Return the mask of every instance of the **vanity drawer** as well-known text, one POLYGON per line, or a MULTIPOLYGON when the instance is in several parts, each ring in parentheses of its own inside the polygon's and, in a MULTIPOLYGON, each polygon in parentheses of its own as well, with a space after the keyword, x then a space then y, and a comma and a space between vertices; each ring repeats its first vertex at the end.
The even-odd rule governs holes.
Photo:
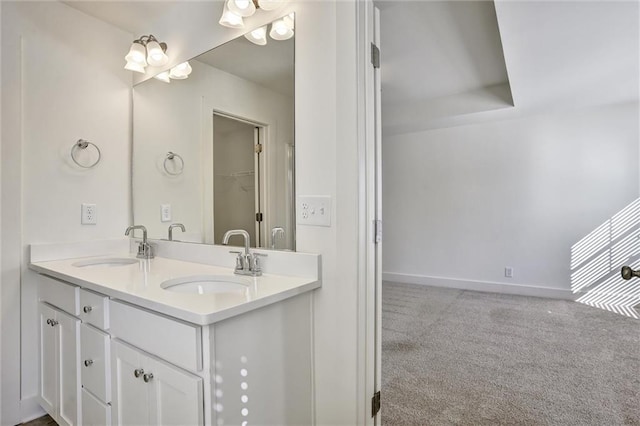
POLYGON ((110 365, 111 361, 110 350, 110 336, 100 331, 85 323, 81 324, 81 382, 83 387, 105 402, 111 402, 111 388, 110 365))
POLYGON ((63 310, 75 316, 79 316, 79 293, 80 287, 75 286, 44 275, 35 274, 38 290, 38 296, 40 300, 46 302, 63 310))
POLYGON ((202 334, 201 327, 196 325, 145 310, 120 301, 110 300, 110 333, 113 338, 118 338, 134 346, 159 357, 176 365, 191 371, 202 371, 202 334))
POLYGON ((100 426, 111 425, 111 406, 102 402, 84 388, 82 391, 82 426, 100 426))
POLYGON ((109 330, 109 297, 101 294, 84 289, 80 289, 80 317, 82 321, 91 324, 100 329, 105 330, 109 330))

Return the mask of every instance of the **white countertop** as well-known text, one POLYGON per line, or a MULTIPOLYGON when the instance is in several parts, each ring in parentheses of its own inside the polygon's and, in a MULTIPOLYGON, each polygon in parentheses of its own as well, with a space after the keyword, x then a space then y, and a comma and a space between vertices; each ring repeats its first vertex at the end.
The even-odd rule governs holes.
POLYGON ((109 296, 154 311, 200 325, 205 325, 220 321, 288 298, 312 290, 321 286, 320 280, 314 277, 300 277, 279 275, 266 273, 259 277, 249 277, 232 274, 234 269, 160 257, 148 260, 138 259, 131 253, 115 253, 107 256, 88 257, 32 262, 29 269, 109 296), (248 284, 247 288, 223 293, 196 294, 180 293, 161 288, 161 283, 170 279, 199 275, 227 276, 242 279, 248 284), (74 262, 115 257, 136 259, 136 263, 130 265, 77 267, 74 262))

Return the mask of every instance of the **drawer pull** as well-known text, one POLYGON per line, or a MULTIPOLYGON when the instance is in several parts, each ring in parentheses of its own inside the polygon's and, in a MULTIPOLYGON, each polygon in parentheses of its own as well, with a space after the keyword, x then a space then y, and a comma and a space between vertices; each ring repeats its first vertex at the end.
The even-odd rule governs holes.
POLYGON ((52 319, 50 323, 50 324, 52 327, 57 325, 60 323, 57 321, 52 319))
POLYGON ((84 306, 83 309, 84 313, 90 313, 92 310, 92 306, 84 306))
POLYGON ((143 379, 147 384, 153 377, 154 377, 152 373, 148 373, 150 374, 144 374, 143 379))
POLYGON ((51 321, 53 321, 51 319, 47 319, 46 323, 49 325, 51 325, 51 321))
POLYGON ((84 363, 85 367, 87 367, 91 366, 94 362, 92 359, 88 359, 84 361, 84 363))
POLYGON ((137 378, 144 374, 144 370, 142 369, 137 369, 135 370, 134 371, 134 376, 137 378))

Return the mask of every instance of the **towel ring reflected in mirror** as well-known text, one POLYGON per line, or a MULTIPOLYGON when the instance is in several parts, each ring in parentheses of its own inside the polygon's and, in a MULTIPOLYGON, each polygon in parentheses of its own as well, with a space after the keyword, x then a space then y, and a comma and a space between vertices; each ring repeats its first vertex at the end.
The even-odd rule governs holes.
POLYGON ((92 168, 100 162, 101 158, 101 152, 97 145, 93 143, 83 139, 79 139, 71 148, 71 157, 74 163, 80 167, 87 169, 92 168), (97 153, 97 157, 95 161, 91 163, 86 163, 82 161, 77 158, 78 153, 89 148, 92 147, 97 153))
POLYGON ((182 174, 184 169, 184 160, 180 155, 170 151, 166 155, 163 164, 163 168, 168 175, 175 176, 182 174), (176 160, 177 158, 176 164, 175 171, 170 171, 168 165, 168 161, 172 161, 176 160), (178 162, 180 164, 178 168, 177 166, 178 162))

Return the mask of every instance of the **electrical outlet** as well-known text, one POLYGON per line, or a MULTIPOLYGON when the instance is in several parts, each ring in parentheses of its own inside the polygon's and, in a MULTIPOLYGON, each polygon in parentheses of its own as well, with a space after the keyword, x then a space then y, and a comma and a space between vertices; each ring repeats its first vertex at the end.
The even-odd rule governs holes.
POLYGON ((96 204, 92 204, 82 203, 81 206, 81 224, 86 225, 93 225, 97 224, 97 213, 96 204))
POLYGON ((505 267, 504 272, 505 277, 509 278, 513 278, 514 271, 513 267, 505 267))
POLYGON ((161 222, 167 222, 171 221, 171 205, 169 204, 162 204, 161 207, 161 222))
POLYGON ((332 198, 328 196, 298 196, 297 223, 303 225, 323 226, 330 227, 331 225, 332 198))

